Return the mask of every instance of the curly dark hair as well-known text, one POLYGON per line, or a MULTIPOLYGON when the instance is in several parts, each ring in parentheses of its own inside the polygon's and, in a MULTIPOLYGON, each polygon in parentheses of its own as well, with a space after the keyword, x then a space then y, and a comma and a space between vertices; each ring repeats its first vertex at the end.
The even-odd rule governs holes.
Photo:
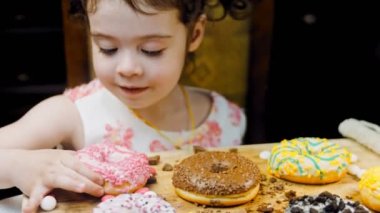
MULTIPOLYGON (((201 14, 206 14, 208 19, 208 20, 215 21, 221 20, 225 18, 227 14, 236 19, 244 19, 252 12, 253 4, 251 0, 123 0, 132 8, 139 13, 150 14, 140 8, 142 4, 150 6, 158 10, 164 10, 174 8, 178 9, 180 12, 180 21, 186 25, 194 23, 201 14)), ((87 19, 87 14, 96 11, 96 5, 99 0, 71 0, 70 14, 78 15, 87 19)))

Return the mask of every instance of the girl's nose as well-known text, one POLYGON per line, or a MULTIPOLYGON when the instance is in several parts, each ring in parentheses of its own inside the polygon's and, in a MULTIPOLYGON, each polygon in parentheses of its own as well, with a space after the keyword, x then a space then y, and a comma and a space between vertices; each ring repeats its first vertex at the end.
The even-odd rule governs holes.
POLYGON ((139 63, 138 59, 128 54, 127 56, 122 57, 117 67, 116 72, 120 75, 124 77, 128 77, 139 76, 143 74, 143 70, 139 63))

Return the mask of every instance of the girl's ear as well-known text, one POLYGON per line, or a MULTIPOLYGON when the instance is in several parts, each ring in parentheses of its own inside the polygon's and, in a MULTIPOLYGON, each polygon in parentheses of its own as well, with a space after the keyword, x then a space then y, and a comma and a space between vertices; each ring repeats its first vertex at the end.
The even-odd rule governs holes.
POLYGON ((191 52, 195 51, 200 45, 203 39, 205 31, 206 19, 207 19, 205 15, 203 13, 203 16, 202 14, 194 25, 192 32, 190 36, 189 41, 188 51, 191 52))

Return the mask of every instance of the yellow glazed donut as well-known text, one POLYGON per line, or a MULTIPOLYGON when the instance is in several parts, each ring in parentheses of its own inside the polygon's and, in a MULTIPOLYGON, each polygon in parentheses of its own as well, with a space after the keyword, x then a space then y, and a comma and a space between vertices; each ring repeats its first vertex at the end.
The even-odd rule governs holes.
POLYGON ((359 187, 362 201, 366 206, 376 211, 380 211, 380 166, 368 169, 363 175, 359 183, 359 187))
POLYGON ((339 181, 346 173, 350 163, 351 153, 341 146, 326 139, 311 137, 307 137, 303 138, 302 137, 289 140, 284 140, 279 144, 274 146, 272 149, 271 155, 268 161, 268 169, 271 174, 279 178, 295 182, 309 184, 324 184, 339 181))

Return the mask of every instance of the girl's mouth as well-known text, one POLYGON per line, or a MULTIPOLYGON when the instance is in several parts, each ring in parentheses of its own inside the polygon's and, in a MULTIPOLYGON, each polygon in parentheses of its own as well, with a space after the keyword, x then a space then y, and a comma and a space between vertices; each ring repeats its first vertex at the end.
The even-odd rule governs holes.
POLYGON ((124 92, 125 93, 128 95, 134 95, 132 96, 138 95, 144 92, 149 88, 147 87, 120 87, 124 92))

